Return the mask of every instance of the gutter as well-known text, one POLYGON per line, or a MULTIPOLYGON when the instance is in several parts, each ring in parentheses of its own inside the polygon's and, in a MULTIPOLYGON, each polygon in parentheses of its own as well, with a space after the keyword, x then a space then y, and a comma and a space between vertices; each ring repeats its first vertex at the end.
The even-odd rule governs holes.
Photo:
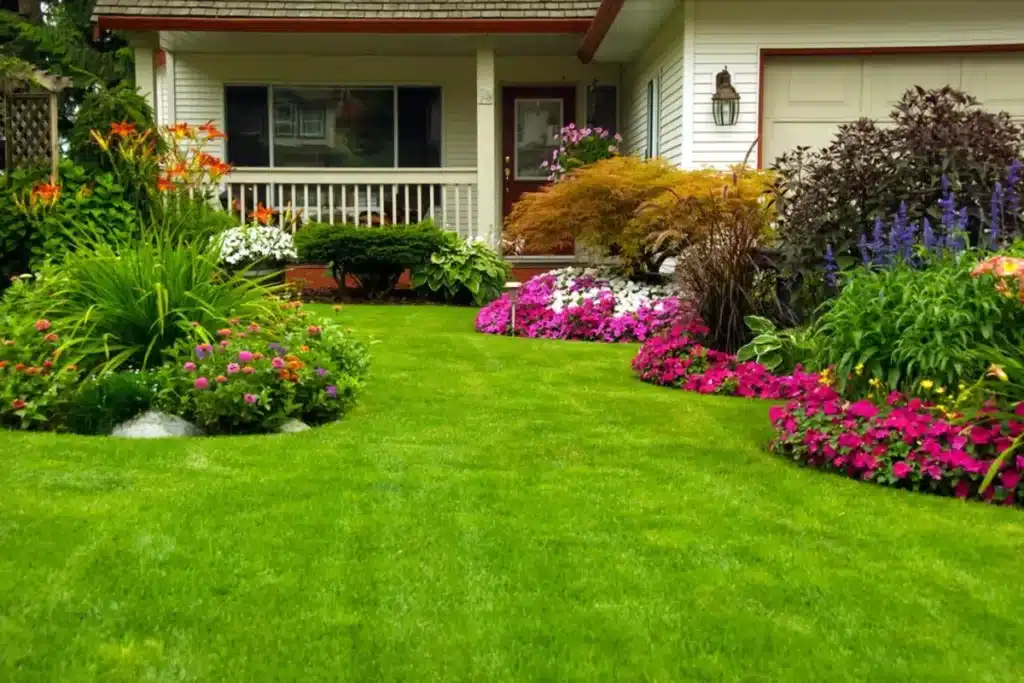
POLYGON ((126 15, 101 15, 94 17, 97 30, 126 31, 200 31, 298 33, 451 34, 588 34, 594 22, 588 19, 552 18, 548 19, 401 19, 367 18, 348 19, 314 18, 244 18, 179 16, 173 17, 126 15))

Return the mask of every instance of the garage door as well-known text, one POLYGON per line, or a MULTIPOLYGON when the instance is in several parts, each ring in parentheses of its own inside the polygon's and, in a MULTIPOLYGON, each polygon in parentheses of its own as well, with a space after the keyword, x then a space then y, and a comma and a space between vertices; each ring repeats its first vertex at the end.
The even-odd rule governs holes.
POLYGON ((866 117, 886 121, 893 106, 908 88, 917 85, 928 88, 952 85, 978 98, 987 110, 1006 111, 1024 122, 1024 53, 993 53, 973 55, 907 55, 856 57, 768 57, 765 63, 763 95, 764 99, 762 132, 764 148, 763 161, 766 166, 782 153, 800 145, 822 147, 831 140, 838 124, 866 117))

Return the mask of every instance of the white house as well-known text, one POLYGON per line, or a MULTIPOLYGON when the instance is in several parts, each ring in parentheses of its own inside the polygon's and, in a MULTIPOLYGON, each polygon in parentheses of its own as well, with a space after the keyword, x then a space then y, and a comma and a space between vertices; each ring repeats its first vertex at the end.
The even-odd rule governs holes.
POLYGON ((429 216, 463 234, 499 242, 502 216, 519 195, 545 181, 540 161, 549 156, 559 127, 570 122, 595 124, 621 131, 628 152, 661 156, 683 167, 724 166, 748 160, 764 165, 795 145, 827 142, 837 124, 864 116, 882 119, 907 87, 953 84, 977 96, 986 106, 1024 117, 1024 3, 1007 0, 434 0, 307 0, 276 3, 247 0, 98 0, 94 15, 99 28, 126 32, 136 49, 136 80, 164 123, 214 121, 229 134, 220 154, 235 166, 226 189, 233 207, 244 213, 255 202, 302 208, 307 215, 330 221, 407 221, 429 216), (736 121, 715 122, 712 104, 717 75, 727 69, 739 100, 736 121))

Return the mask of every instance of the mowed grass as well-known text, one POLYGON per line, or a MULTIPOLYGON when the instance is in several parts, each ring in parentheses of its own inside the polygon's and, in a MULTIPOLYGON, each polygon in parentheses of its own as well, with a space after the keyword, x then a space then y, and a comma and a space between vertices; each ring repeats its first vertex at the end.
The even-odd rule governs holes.
POLYGON ((632 378, 628 364, 636 347, 499 338, 472 333, 473 311, 430 307, 349 307, 342 317, 373 345, 373 376, 358 408, 339 424, 300 435, 149 442, 0 433, 0 681, 1021 681, 1024 677, 1023 512, 882 489, 798 468, 763 449, 771 435, 763 402, 692 395, 645 385, 632 378))

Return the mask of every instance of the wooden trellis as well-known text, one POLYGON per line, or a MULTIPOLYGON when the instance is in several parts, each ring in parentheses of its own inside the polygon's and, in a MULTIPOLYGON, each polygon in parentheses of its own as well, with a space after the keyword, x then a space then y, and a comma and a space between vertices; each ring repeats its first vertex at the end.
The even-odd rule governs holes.
POLYGON ((22 166, 48 164, 51 169, 51 178, 54 182, 57 178, 60 156, 58 122, 59 92, 71 84, 69 80, 37 71, 24 78, 6 80, 0 90, 0 135, 5 141, 4 167, 7 172, 22 166))

